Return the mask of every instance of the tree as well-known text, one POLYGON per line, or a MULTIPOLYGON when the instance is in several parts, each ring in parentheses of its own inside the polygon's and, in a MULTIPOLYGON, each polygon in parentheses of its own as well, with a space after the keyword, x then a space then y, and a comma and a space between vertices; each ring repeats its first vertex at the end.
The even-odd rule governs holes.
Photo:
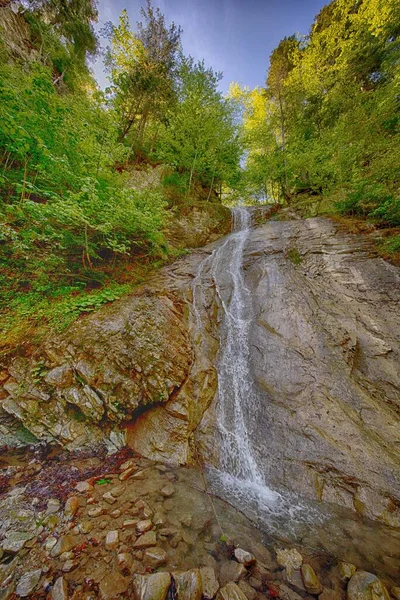
POLYGON ((165 22, 165 18, 158 8, 154 9, 148 0, 146 7, 140 10, 144 21, 137 23, 137 32, 132 32, 127 12, 123 11, 117 27, 109 25, 110 46, 107 53, 107 64, 110 70, 111 87, 114 105, 118 112, 120 120, 120 141, 130 137, 130 142, 133 147, 139 147, 143 145, 146 126, 151 121, 160 123, 176 96, 176 80, 180 45, 181 29, 173 23, 168 27, 165 22))

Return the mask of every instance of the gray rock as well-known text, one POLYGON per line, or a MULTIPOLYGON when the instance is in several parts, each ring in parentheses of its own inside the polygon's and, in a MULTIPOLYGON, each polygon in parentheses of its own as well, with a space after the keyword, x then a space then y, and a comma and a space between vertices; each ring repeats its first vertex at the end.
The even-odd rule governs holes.
POLYGON ((390 600, 389 594, 386 588, 380 580, 373 574, 363 571, 357 571, 349 581, 347 589, 347 600, 390 600))
POLYGON ((195 569, 183 572, 173 572, 172 576, 175 582, 178 600, 201 600, 202 596, 202 578, 199 569, 195 569))
POLYGON ((222 563, 220 570, 220 582, 221 586, 225 586, 228 582, 237 582, 246 575, 247 571, 243 564, 241 564, 235 561, 226 561, 222 563))
POLYGON ((155 531, 148 531, 142 535, 137 539, 133 545, 134 548, 139 549, 143 549, 154 546, 157 544, 156 535, 155 531))
POLYGON ((247 600, 246 596, 240 588, 235 583, 231 582, 227 584, 227 585, 220 589, 217 595, 216 600, 247 600))
POLYGON ((247 567, 254 563, 256 561, 255 557, 251 553, 247 552, 240 548, 236 548, 234 551, 234 555, 237 561, 247 567))
POLYGON ((63 577, 59 577, 54 584, 54 585, 51 591, 51 600, 68 600, 68 587, 67 583, 63 577))
POLYGON ((202 584, 202 592, 205 600, 212 600, 215 596, 219 588, 219 584, 215 575, 214 569, 210 567, 203 567, 200 569, 200 573, 202 584))
POLYGON ((20 551, 24 547, 26 543, 34 537, 34 534, 29 532, 9 532, 6 537, 1 543, 1 547, 5 552, 16 553, 20 551))
POLYGON ((171 577, 169 573, 156 573, 148 575, 134 575, 133 580, 133 587, 137 600, 165 600, 169 590, 171 582, 171 577))
POLYGON ((20 579, 17 585, 16 590, 17 595, 21 597, 26 597, 30 595, 34 590, 37 586, 40 580, 42 572, 41 569, 25 573, 20 579))

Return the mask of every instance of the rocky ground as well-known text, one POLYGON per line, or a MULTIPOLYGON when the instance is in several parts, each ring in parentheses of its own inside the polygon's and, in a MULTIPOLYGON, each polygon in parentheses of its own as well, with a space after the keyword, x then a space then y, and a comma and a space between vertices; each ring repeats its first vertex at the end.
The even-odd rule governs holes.
POLYGON ((206 494, 201 473, 198 469, 178 469, 141 458, 127 449, 107 458, 82 454, 73 457, 60 454, 40 456, 37 451, 25 465, 14 458, 14 464, 3 464, 1 484, 3 492, 0 502, 0 538, 0 600, 20 598, 63 600, 80 600, 130 598, 139 600, 192 599, 253 600, 280 598, 287 600, 342 600, 390 600, 388 588, 395 600, 400 599, 400 589, 380 580, 374 575, 325 555, 310 554, 281 542, 267 542, 241 514, 206 494))

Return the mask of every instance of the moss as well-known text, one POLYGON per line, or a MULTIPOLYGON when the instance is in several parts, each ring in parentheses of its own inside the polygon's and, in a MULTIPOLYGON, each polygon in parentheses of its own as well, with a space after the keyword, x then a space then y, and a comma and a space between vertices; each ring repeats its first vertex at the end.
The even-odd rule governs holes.
POLYGON ((290 260, 293 264, 297 266, 301 264, 302 262, 302 258, 299 252, 296 248, 292 248, 288 249, 285 255, 286 258, 290 260))

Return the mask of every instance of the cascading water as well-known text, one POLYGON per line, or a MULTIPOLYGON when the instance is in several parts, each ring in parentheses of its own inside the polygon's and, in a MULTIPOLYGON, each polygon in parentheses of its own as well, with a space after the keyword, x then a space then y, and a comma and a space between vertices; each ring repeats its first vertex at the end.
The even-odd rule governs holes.
POLYGON ((204 288, 205 281, 212 280, 218 300, 221 320, 219 326, 220 350, 217 364, 218 386, 217 424, 220 435, 219 469, 211 469, 209 473, 211 485, 215 492, 236 504, 256 505, 255 510, 257 514, 268 512, 276 515, 282 512, 284 502, 281 495, 269 489, 258 464, 252 442, 252 433, 260 406, 257 394, 251 374, 249 340, 251 322, 253 318, 251 295, 245 284, 243 269, 243 255, 251 225, 251 213, 244 207, 233 208, 234 232, 204 260, 194 281, 194 310, 198 332, 203 328, 201 308, 206 304, 204 288))

